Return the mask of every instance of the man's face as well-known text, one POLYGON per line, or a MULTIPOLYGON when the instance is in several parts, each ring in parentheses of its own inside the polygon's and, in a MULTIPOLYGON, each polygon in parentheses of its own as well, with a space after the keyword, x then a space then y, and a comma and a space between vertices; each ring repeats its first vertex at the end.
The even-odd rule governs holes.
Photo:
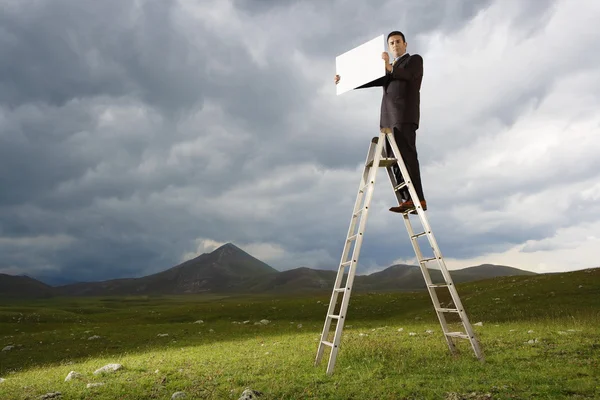
POLYGON ((388 43, 389 49, 393 56, 395 58, 403 54, 406 50, 406 44, 400 35, 393 35, 395 36, 391 36, 388 40, 388 43))

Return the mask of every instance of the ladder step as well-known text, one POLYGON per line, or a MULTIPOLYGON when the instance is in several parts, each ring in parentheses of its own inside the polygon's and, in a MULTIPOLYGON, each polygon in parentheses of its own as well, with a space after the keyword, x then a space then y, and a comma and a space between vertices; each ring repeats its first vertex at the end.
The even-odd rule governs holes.
POLYGON ((412 238, 417 238, 425 235, 429 232, 420 232, 422 233, 415 234, 410 237, 412 238))
POLYGON ((334 319, 338 319, 338 320, 340 319, 340 315, 328 315, 328 317, 334 319))
POLYGON ((346 288, 337 288, 339 289, 334 289, 334 292, 342 293, 346 291, 346 288))
POLYGON ((431 288, 438 288, 449 287, 449 284, 428 284, 427 286, 431 288))
POLYGON ((322 341, 322 343, 333 348, 333 346, 334 346, 332 342, 324 341, 322 341))
MULTIPOLYGON (((393 158, 381 158, 379 162, 379 167, 388 167, 397 164, 397 159, 393 158)), ((370 160, 367 164, 366 166, 368 167, 372 167, 374 162, 374 160, 370 160)))
POLYGON ((381 158, 379 164, 380 167, 387 167, 392 166, 396 164, 398 160, 394 158, 381 158))
POLYGON ((421 263, 423 263, 431 261, 437 260, 437 257, 431 257, 433 258, 429 258, 423 259, 422 258, 421 263))
POLYGON ((436 311, 451 313, 459 313, 459 311, 458 309, 442 308, 436 308, 436 311))
POLYGON ((352 236, 347 239, 347 242, 350 242, 355 240, 360 234, 356 234, 352 236))
POLYGON ((407 183, 405 182, 402 183, 394 187, 394 191, 397 191, 407 186, 407 183))
POLYGON ((350 266, 352 262, 352 260, 345 262, 340 265, 340 267, 344 268, 345 267, 350 266))
POLYGON ((469 335, 466 334, 462 332, 448 332, 444 335, 451 337, 455 337, 460 338, 469 339, 469 335))
POLYGON ((356 217, 366 210, 368 209, 368 207, 364 207, 358 211, 352 215, 354 216, 352 217, 356 217))

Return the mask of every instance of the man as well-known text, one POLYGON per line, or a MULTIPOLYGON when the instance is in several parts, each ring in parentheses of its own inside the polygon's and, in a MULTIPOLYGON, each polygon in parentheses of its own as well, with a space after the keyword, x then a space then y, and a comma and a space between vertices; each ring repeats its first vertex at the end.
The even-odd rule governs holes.
MULTIPOLYGON (((380 126, 381 130, 393 131, 394 137, 411 179, 423 210, 427 209, 422 187, 416 144, 416 131, 419 127, 420 111, 420 90, 423 73, 423 58, 417 54, 411 55, 406 52, 407 45, 403 32, 393 31, 387 36, 387 43, 395 61, 391 63, 387 52, 382 52, 382 58, 385 62, 386 76, 356 88, 358 89, 379 86, 383 86, 383 96, 381 105, 380 126)), ((399 206, 391 207, 389 211, 402 212, 416 208, 407 189, 400 191, 403 201, 399 206)), ((398 182, 403 182, 400 169, 396 165, 393 172, 398 182)), ((386 140, 386 150, 388 155, 392 155, 391 148, 386 140)), ((341 78, 337 74, 333 80, 337 84, 341 78)))

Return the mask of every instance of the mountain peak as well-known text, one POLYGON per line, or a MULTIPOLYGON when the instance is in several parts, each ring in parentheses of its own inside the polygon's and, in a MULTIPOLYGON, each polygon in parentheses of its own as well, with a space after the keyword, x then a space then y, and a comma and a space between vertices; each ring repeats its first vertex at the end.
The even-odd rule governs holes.
POLYGON ((243 250, 232 243, 226 243, 209 253, 209 256, 218 258, 218 261, 221 261, 225 259, 233 257, 236 258, 242 257, 243 258, 249 258, 256 259, 248 253, 243 250))
POLYGON ((209 253, 204 254, 183 264, 187 267, 193 265, 200 266, 198 265, 210 266, 219 270, 223 273, 235 275, 251 276, 256 274, 271 273, 279 272, 265 263, 257 259, 245 251, 230 242, 221 246, 209 253))
POLYGON ((232 243, 230 242, 229 242, 225 244, 212 251, 211 253, 227 250, 240 251, 244 251, 232 243))

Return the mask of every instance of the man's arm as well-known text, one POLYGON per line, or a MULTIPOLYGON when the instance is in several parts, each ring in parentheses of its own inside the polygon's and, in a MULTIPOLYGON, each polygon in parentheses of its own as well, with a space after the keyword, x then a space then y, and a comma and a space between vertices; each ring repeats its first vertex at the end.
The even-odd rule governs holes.
POLYGON ((410 59, 406 68, 397 68, 392 71, 391 75, 392 79, 404 80, 408 81, 416 79, 423 76, 423 58, 418 54, 410 57, 410 59))

